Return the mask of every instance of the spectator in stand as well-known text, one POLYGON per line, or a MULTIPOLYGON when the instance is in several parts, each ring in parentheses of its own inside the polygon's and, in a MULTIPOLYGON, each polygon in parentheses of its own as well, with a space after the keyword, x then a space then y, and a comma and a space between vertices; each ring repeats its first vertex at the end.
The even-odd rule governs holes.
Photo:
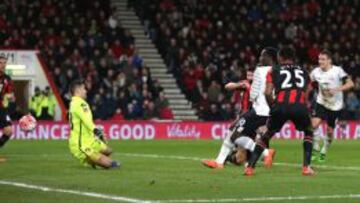
POLYGON ((130 120, 135 120, 137 117, 135 110, 134 105, 133 103, 129 103, 127 106, 127 109, 125 115, 125 119, 130 120))
POLYGON ((155 104, 157 110, 158 108, 158 110, 169 106, 169 102, 167 98, 166 99, 165 94, 163 91, 159 93, 159 97, 157 98, 155 104))
POLYGON ((37 107, 36 108, 36 118, 40 120, 54 120, 55 112, 56 100, 50 89, 51 88, 47 86, 40 96, 39 102, 37 107))
POLYGON ((223 118, 220 112, 219 111, 218 106, 215 104, 211 104, 210 110, 211 111, 207 113, 205 117, 205 120, 210 121, 218 121, 223 120, 223 118))
POLYGON ((205 120, 206 116, 210 109, 210 101, 209 101, 207 92, 203 92, 202 97, 200 101, 200 102, 197 103, 196 106, 195 106, 198 111, 198 114, 200 118, 205 120))
POLYGON ((219 97, 221 93, 221 88, 218 83, 214 80, 211 83, 210 88, 209 86, 207 93, 208 91, 208 97, 210 102, 213 103, 217 103, 219 97))
POLYGON ((145 105, 144 110, 145 108, 144 113, 144 118, 145 120, 149 120, 154 119, 159 117, 158 114, 158 113, 155 108, 155 104, 151 101, 146 104, 145 105))
POLYGON ((226 103, 226 104, 221 105, 221 110, 222 118, 225 120, 231 120, 235 118, 236 116, 235 112, 231 104, 230 103, 226 103))
POLYGON ((121 108, 117 108, 115 112, 111 118, 110 119, 110 120, 115 121, 120 121, 124 120, 124 116, 122 112, 121 108))
MULTIPOLYGON (((322 49, 330 49, 334 54, 334 63, 342 66, 353 76, 359 76, 360 52, 358 44, 360 39, 358 36, 360 24, 356 17, 360 15, 360 1, 317 1, 313 0, 299 1, 290 1, 285 4, 281 1, 254 2, 250 1, 208 1, 192 0, 188 1, 170 0, 158 0, 152 1, 138 0, 131 5, 146 24, 152 38, 164 59, 188 98, 193 102, 198 111, 200 117, 205 116, 199 108, 205 109, 198 104, 202 101, 203 90, 208 92, 210 101, 219 105, 218 89, 211 85, 213 80, 220 84, 225 84, 229 79, 233 81, 239 80, 240 72, 256 67, 256 56, 260 49, 267 46, 279 47, 291 43, 296 50, 299 57, 299 63, 305 67, 316 66, 318 52, 322 49), (194 66, 205 67, 203 74, 197 75, 194 66)), ((225 97, 221 102, 229 103, 232 95, 224 93, 225 97)), ((232 108, 240 110, 237 102, 232 104, 232 108)))
POLYGON ((29 102, 29 110, 31 114, 35 117, 38 117, 36 116, 37 112, 37 109, 40 105, 42 97, 42 93, 39 87, 37 85, 34 90, 34 94, 31 98, 29 102))
POLYGON ((174 116, 172 110, 168 107, 164 107, 159 110, 159 115, 160 119, 170 120, 174 119, 174 116))
POLYGON ((110 5, 110 0, 95 0, 90 2, 70 0, 66 2, 50 0, 43 2, 39 0, 24 0, 20 1, 5 1, 2 8, 6 8, 0 17, 0 37, 1 43, 0 48, 31 49, 38 49, 47 64, 66 106, 69 100, 68 84, 76 78, 84 78, 88 92, 88 100, 93 106, 95 119, 111 119, 119 108, 125 113, 129 103, 136 99, 136 103, 134 107, 139 113, 136 118, 140 120, 144 97, 153 102, 154 97, 162 88, 158 84, 155 89, 148 67, 144 66, 142 58, 134 45, 135 39, 129 31, 121 27, 113 14, 114 10, 110 5), (143 88, 154 95, 148 96, 142 96, 143 88))
POLYGON ((356 95, 353 91, 352 91, 348 93, 345 103, 346 104, 346 108, 347 118, 359 119, 358 114, 360 107, 360 102, 356 95))
MULTIPOLYGON (((305 67, 314 66, 317 62, 316 57, 319 50, 328 49, 334 53, 334 63, 341 66, 354 77, 360 77, 360 56, 359 39, 360 22, 357 17, 360 13, 360 2, 355 0, 343 1, 320 1, 310 0, 282 2, 284 1, 268 1, 262 2, 244 1, 156 0, 137 0, 128 2, 143 21, 148 35, 153 41, 188 99, 192 100, 194 107, 201 107, 197 104, 202 100, 203 92, 208 92, 210 100, 219 106, 218 91, 211 83, 215 81, 220 87, 220 91, 225 95, 221 102, 231 103, 231 94, 226 93, 221 86, 230 80, 239 80, 241 71, 256 67, 256 55, 261 48, 268 46, 279 47, 291 43, 296 50, 299 57, 299 64, 305 67), (209 89, 216 89, 214 94, 209 89)), ((152 95, 152 99, 157 98, 162 89, 157 82, 152 81, 151 75, 134 45, 135 40, 130 31, 122 28, 113 14, 114 10, 110 5, 110 0, 94 0, 90 2, 84 1, 24 0, 22 1, 4 1, 0 18, 0 49, 37 49, 50 69, 52 77, 66 105, 69 99, 68 84, 76 78, 84 78, 89 89, 88 100, 93 102, 101 87, 112 93, 111 97, 117 104, 112 112, 119 107, 125 112, 129 103, 132 102, 135 90, 137 106, 143 107, 142 91, 146 88, 152 95), (119 87, 117 80, 118 73, 124 73, 125 84, 123 75, 119 87), (125 94, 126 104, 119 100, 119 96, 125 94)), ((359 87, 354 93, 360 98, 359 87)), ((232 109, 238 109, 238 103, 232 105, 232 109)), ((202 110, 197 110, 203 117, 202 110)), ((100 119, 108 119, 109 115, 100 119)))
POLYGON ((154 83, 154 85, 152 89, 153 98, 158 98, 160 93, 160 92, 164 91, 163 87, 161 86, 159 80, 155 80, 154 83))

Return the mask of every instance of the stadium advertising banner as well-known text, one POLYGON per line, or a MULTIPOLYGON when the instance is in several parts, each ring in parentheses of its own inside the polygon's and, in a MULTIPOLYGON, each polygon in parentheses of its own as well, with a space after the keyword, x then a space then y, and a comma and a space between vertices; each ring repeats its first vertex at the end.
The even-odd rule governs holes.
MULTIPOLYGON (((166 122, 132 121, 123 121, 119 122, 98 122, 97 125, 102 127, 110 140, 143 140, 166 139, 202 139, 219 140, 225 138, 230 123, 224 122, 166 122)), ((36 129, 32 132, 22 132, 16 122, 14 125, 14 135, 11 139, 22 140, 65 140, 68 138, 70 131, 68 123, 64 122, 38 122, 36 129)), ((360 139, 360 122, 350 121, 341 128, 338 125, 335 130, 335 139, 360 139)), ((302 138, 302 134, 296 131, 291 123, 287 123, 276 136, 277 139, 298 139, 302 138)), ((324 136, 324 126, 322 126, 321 132, 324 136)))

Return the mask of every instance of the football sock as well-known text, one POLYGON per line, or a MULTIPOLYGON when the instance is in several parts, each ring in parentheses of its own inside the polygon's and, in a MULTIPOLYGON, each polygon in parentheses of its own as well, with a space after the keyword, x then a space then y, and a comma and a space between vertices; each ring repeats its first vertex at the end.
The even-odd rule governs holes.
POLYGON ((314 130, 313 135, 314 133, 313 142, 313 149, 316 151, 320 151, 320 142, 321 138, 320 133, 320 129, 318 128, 314 130))
POLYGON ((0 147, 2 147, 10 138, 10 136, 5 135, 1 135, 3 136, 0 138, 0 147))
POLYGON ((248 166, 254 168, 255 168, 255 166, 258 160, 263 152, 265 148, 262 146, 258 144, 257 143, 253 152, 250 157, 248 166))
POLYGON ((324 144, 322 148, 321 149, 320 153, 322 154, 326 154, 328 149, 329 149, 330 146, 332 142, 332 137, 327 136, 324 141, 324 144))
POLYGON ((120 163, 116 161, 112 161, 111 164, 111 168, 115 168, 120 167, 120 163))
POLYGON ((307 135, 304 137, 303 146, 304 155, 303 160, 303 166, 309 166, 311 163, 311 157, 313 146, 312 141, 312 137, 311 135, 307 135))
POLYGON ((216 162, 219 164, 224 164, 227 157, 232 151, 233 147, 234 149, 234 145, 230 140, 230 136, 231 138, 230 133, 224 140, 221 147, 220 151, 216 159, 216 162))
POLYGON ((262 155, 263 156, 268 156, 269 154, 269 150, 266 148, 264 148, 262 155))

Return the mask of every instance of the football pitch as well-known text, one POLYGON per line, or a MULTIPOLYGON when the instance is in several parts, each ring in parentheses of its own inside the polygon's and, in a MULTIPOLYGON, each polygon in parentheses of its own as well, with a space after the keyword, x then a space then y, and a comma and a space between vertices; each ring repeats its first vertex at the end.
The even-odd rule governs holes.
POLYGON ((113 170, 96 170, 82 167, 69 153, 66 141, 11 141, 5 147, 0 149, 0 156, 7 158, 5 162, 0 163, 0 203, 37 202, 54 202, 58 203, 67 202, 157 202, 161 203, 194 202, 322 202, 360 202, 360 140, 347 141, 343 140, 334 141, 329 152, 327 163, 313 166, 318 174, 313 177, 301 177, 302 145, 301 140, 273 140, 272 145, 277 151, 274 168, 266 169, 259 165, 253 177, 243 177, 243 166, 228 165, 222 170, 212 170, 202 166, 200 160, 206 158, 214 158, 218 152, 221 142, 199 140, 195 141, 171 140, 161 140, 159 141, 112 141, 108 144, 115 150, 114 159, 121 161, 123 167, 113 170))

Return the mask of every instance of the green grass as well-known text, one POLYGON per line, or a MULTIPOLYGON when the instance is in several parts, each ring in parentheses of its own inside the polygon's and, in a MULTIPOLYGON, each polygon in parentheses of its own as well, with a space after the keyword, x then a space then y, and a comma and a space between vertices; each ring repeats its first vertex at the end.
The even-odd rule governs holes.
MULTIPOLYGON (((198 199, 216 199, 266 197, 335 195, 360 194, 360 162, 359 153, 360 145, 360 141, 335 141, 329 152, 326 166, 357 167, 358 170, 342 170, 331 168, 318 168, 316 177, 302 177, 300 167, 275 165, 270 171, 259 166, 254 177, 243 177, 243 167, 230 165, 223 170, 211 170, 202 166, 199 161, 189 160, 181 160, 168 157, 157 158, 133 156, 124 153, 139 154, 154 154, 166 156, 179 156, 209 158, 215 158, 220 146, 220 141, 122 141, 110 142, 110 146, 115 150, 114 159, 121 161, 123 165, 121 169, 113 170, 97 170, 81 167, 76 160, 72 158, 68 151, 67 142, 63 141, 11 141, 4 148, 0 149, 0 155, 6 157, 7 161, 0 164, 0 180, 11 181, 57 188, 101 193, 145 200, 198 199)), ((7 185, 0 185, 0 203, 37 202, 110 202, 112 201, 69 194, 46 192, 7 185)), ((281 140, 274 140, 272 146, 277 149, 276 162, 289 163, 302 163, 302 146, 300 140, 287 141, 281 140)), ((307 200, 307 202, 359 202, 360 199, 342 199, 307 200)), ((290 202, 306 202, 304 199, 290 202)))

